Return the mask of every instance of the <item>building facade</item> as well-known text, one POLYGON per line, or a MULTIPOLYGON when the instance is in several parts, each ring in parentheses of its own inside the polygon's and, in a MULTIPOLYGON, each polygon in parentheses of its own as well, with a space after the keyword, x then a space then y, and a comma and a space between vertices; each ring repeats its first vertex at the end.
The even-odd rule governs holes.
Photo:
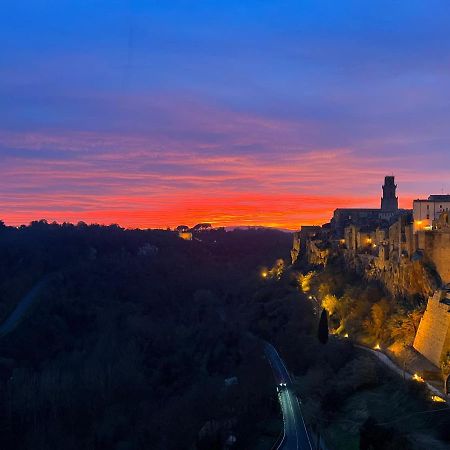
POLYGON ((432 228, 433 221, 438 219, 441 214, 450 210, 450 195, 430 195, 427 200, 421 199, 417 199, 413 201, 414 232, 422 230, 431 230, 432 228))
POLYGON ((397 187, 394 176, 386 176, 382 187, 383 195, 381 199, 381 203, 380 208, 339 208, 334 211, 333 217, 331 222, 335 236, 342 238, 344 234, 345 227, 351 224, 356 224, 360 226, 370 226, 387 224, 399 215, 408 212, 407 210, 400 210, 398 207, 398 198, 396 194, 397 187))
POLYGON ((447 359, 450 348, 450 292, 447 288, 435 292, 433 296, 429 298, 425 312, 421 320, 414 342, 413 347, 435 365, 440 368, 441 363, 447 359))

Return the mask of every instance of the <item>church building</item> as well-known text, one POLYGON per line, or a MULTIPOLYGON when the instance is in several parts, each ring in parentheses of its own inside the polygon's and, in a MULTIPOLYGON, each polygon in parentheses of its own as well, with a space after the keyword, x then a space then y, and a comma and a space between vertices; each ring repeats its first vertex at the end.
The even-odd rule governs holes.
POLYGON ((352 224, 361 226, 368 225, 372 225, 378 222, 381 226, 383 223, 387 226, 392 220, 402 214, 409 212, 408 210, 400 210, 398 207, 398 198, 396 194, 396 186, 394 176, 386 176, 382 188, 383 194, 381 198, 381 208, 339 208, 335 210, 331 222, 333 231, 336 237, 341 238, 343 237, 345 227, 352 224))

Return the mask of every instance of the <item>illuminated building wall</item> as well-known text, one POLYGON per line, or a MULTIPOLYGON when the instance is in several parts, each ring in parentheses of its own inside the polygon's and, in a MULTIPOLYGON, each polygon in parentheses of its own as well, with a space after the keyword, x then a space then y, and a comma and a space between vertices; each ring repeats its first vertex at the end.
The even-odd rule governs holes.
POLYGON ((450 209, 450 195, 430 195, 427 200, 415 199, 413 203, 414 232, 425 230, 430 230, 432 227, 433 220, 438 219, 442 212, 449 211, 450 209))
POLYGON ((450 283, 450 229, 444 230, 421 231, 417 232, 418 244, 418 248, 422 250, 427 260, 433 264, 442 281, 443 285, 450 283))
POLYGON ((442 358, 445 357, 450 350, 450 315, 449 311, 450 305, 450 292, 446 290, 438 290, 433 296, 429 298, 426 310, 421 320, 413 345, 415 349, 435 365, 439 367, 441 363, 442 358))

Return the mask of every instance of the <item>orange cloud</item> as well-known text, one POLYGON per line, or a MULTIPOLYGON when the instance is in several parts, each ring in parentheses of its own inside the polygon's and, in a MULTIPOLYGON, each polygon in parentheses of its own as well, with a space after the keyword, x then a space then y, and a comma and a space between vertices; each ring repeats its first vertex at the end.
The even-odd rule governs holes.
MULTIPOLYGON (((295 142, 302 139, 292 131, 300 127, 300 135, 306 127, 286 122, 278 122, 220 112, 210 116, 208 109, 203 116, 204 133, 219 133, 225 140, 219 144, 216 137, 181 138, 155 132, 150 135, 73 132, 24 133, 0 132, 0 145, 10 151, 2 159, 0 169, 0 217, 9 224, 17 225, 41 218, 53 221, 116 223, 126 227, 172 227, 182 223, 211 222, 218 226, 262 225, 296 229, 302 224, 316 224, 328 221, 335 207, 378 207, 383 178, 386 174, 386 166, 396 168, 401 206, 410 207, 414 193, 402 188, 402 183, 409 185, 426 178, 426 173, 415 170, 400 155, 363 154, 348 148, 329 148, 305 149, 295 142)), ((185 111, 181 112, 188 122, 195 120, 185 111)), ((440 176, 446 176, 444 168, 440 176)))

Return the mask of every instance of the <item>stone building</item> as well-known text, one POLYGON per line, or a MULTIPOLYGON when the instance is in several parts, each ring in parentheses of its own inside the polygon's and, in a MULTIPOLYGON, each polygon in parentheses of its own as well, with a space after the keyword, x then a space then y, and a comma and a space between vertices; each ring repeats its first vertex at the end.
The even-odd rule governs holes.
POLYGON ((450 351, 450 289, 441 289, 436 291, 434 295, 429 298, 426 310, 422 318, 413 344, 414 348, 439 368, 444 359, 446 360, 450 351))
POLYGON ((392 295, 398 297, 418 295, 429 300, 414 341, 414 348, 437 366, 450 355, 450 195, 430 195, 427 200, 415 200, 412 210, 399 210, 394 177, 385 177, 380 209, 336 209, 331 224, 332 232, 327 235, 323 233, 305 234, 306 243, 305 248, 310 263, 325 265, 333 251, 343 256, 347 267, 360 273, 369 279, 375 279, 381 282, 392 295))
POLYGON ((427 200, 421 199, 417 199, 413 201, 414 231, 416 232, 422 230, 431 230, 432 228, 433 221, 438 219, 441 214, 450 210, 450 195, 430 195, 427 200))
POLYGON ((377 224, 383 227, 383 223, 388 223, 401 214, 408 211, 398 209, 398 198, 396 194, 397 187, 394 176, 386 176, 382 187, 383 193, 381 200, 381 208, 339 208, 334 211, 333 217, 331 222, 334 233, 338 238, 342 238, 345 227, 351 224, 362 226, 374 226, 377 224))
POLYGON ((306 243, 309 239, 318 234, 322 231, 322 226, 301 226, 300 231, 294 233, 293 242, 293 246, 291 250, 291 261, 293 265, 296 262, 300 255, 306 248, 306 243))
POLYGON ((310 239, 307 241, 307 245, 308 263, 315 265, 321 265, 326 266, 329 257, 332 249, 330 241, 325 239, 310 239))
POLYGON ((416 248, 423 253, 425 262, 435 269, 441 280, 443 285, 450 283, 450 235, 449 212, 442 212, 438 218, 434 219, 430 229, 416 231, 416 248))
POLYGON ((181 225, 177 227, 175 231, 177 232, 179 237, 184 240, 192 240, 193 236, 193 235, 189 227, 185 225, 181 225))
POLYGON ((395 184, 395 180, 394 176, 386 176, 384 185, 382 186, 383 194, 381 201, 381 214, 383 218, 389 219, 391 216, 388 214, 398 212, 398 198, 396 195, 396 191, 397 185, 395 184))
POLYGON ((390 252, 397 252, 397 258, 410 258, 416 249, 413 230, 412 219, 411 214, 403 214, 389 227, 388 236, 389 248, 390 252))
POLYGON ((374 229, 373 227, 367 226, 363 226, 361 227, 354 224, 351 224, 344 229, 344 238, 345 248, 349 251, 353 253, 361 252, 366 253, 371 252, 377 245, 379 237, 383 238, 384 234, 378 227, 374 229))
POLYGON ((380 209, 368 209, 346 208, 339 208, 334 211, 331 222, 334 233, 336 237, 341 238, 343 237, 345 228, 350 225, 360 225, 360 226, 372 223, 378 223, 380 219, 380 209))

